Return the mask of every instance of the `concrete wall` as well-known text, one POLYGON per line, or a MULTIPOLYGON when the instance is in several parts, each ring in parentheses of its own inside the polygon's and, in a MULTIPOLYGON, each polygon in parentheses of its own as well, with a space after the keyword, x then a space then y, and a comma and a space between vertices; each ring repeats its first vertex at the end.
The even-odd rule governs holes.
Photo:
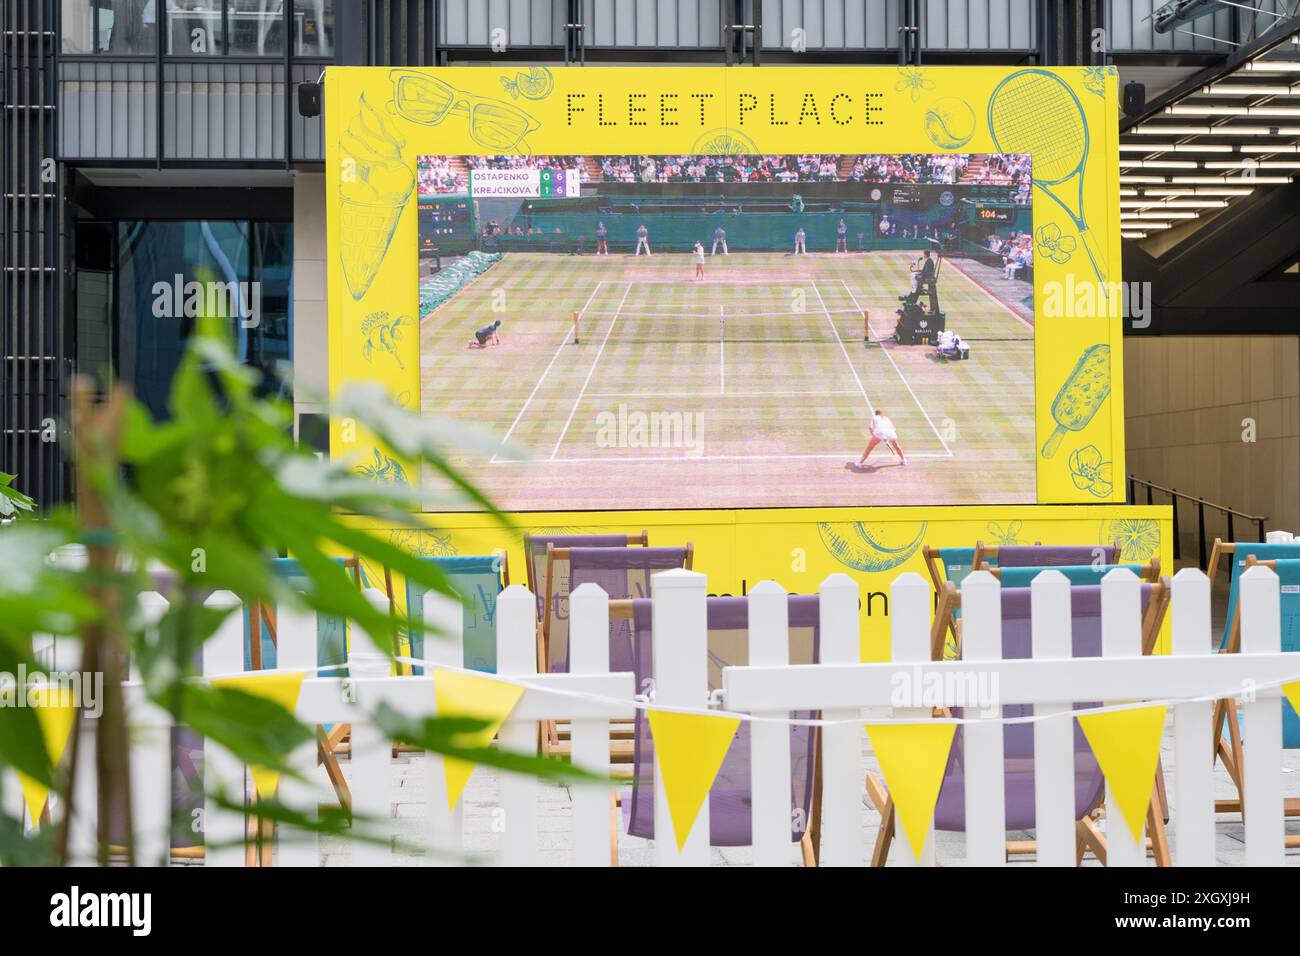
POLYGON ((294 174, 294 210, 293 357, 296 413, 324 411, 328 384, 326 294, 326 250, 325 190, 323 173, 298 173, 294 174))
MULTIPOLYGON (((1124 342, 1128 474, 1250 513, 1268 516, 1268 528, 1300 531, 1300 338, 1293 336, 1128 336, 1124 342), (1248 419, 1255 421, 1254 442, 1243 439, 1248 419)), ((1195 559, 1196 510, 1185 504, 1180 514, 1183 557, 1195 559)), ((1207 535, 1225 535, 1225 523, 1207 510, 1207 535)), ((1250 539, 1256 530, 1249 525, 1235 529, 1238 539, 1250 539)), ((1137 501, 1145 504, 1145 494, 1139 490, 1137 501)))

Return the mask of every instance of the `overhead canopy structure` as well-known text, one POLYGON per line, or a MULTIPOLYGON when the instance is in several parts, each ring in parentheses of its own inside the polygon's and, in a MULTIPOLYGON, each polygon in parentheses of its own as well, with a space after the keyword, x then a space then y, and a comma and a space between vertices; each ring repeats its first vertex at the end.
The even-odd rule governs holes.
POLYGON ((1120 143, 1122 234, 1127 239, 1143 239, 1191 220, 1202 219, 1264 189, 1288 186, 1300 172, 1300 18, 1285 19, 1274 13, 1275 18, 1253 43, 1245 44, 1223 62, 1169 91, 1148 105, 1141 114, 1122 123, 1120 143))
MULTIPOLYGON (((1142 309, 1131 313, 1127 334, 1294 335, 1300 274, 1300 0, 1284 0, 1271 12, 1258 7, 1259 0, 1232 0, 1236 8, 1254 10, 1254 34, 1247 34, 1228 57, 1156 96, 1121 124, 1120 151, 1121 232, 1123 237, 1123 275, 1130 292, 1141 290, 1142 309)), ((1176 30, 1197 30, 1194 20, 1175 25, 1176 30)))

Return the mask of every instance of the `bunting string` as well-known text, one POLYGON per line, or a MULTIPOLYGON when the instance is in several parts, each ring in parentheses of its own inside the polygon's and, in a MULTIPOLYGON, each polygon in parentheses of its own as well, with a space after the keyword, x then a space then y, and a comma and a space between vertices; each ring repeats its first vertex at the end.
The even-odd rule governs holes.
MULTIPOLYGON (((509 677, 401 656, 393 656, 392 662, 422 667, 427 671, 435 670, 470 675, 557 697, 610 705, 691 715, 733 717, 745 722, 783 724, 794 727, 827 727, 857 725, 862 721, 857 718, 828 719, 755 715, 723 708, 691 707, 661 704, 641 694, 630 699, 546 686, 522 677, 509 677)), ((872 724, 900 724, 1009 725, 1030 724, 1059 719, 1120 712, 1156 706, 1174 707, 1181 704, 1208 703, 1238 697, 1240 685, 1209 694, 1174 698, 1147 698, 1042 714, 946 717, 902 717, 887 715, 888 705, 864 705, 862 709, 870 713, 872 724)), ((1300 686, 1290 695, 1287 686, 1300 684, 1300 673, 1280 679, 1253 684, 1254 693, 1281 688, 1286 696, 1300 695, 1300 686)), ((191 679, 213 682, 255 674, 262 675, 302 673, 302 669, 273 669, 243 671, 191 679)), ((347 664, 318 666, 315 671, 335 671, 347 668, 347 664)), ((974 703, 962 705, 968 711, 981 706, 974 703)), ((1015 706, 993 702, 991 707, 1015 706)), ((724 693, 719 689, 714 694, 721 699, 724 693)), ((395 679, 410 679, 411 675, 403 675, 395 679)), ((896 666, 903 668, 913 665, 904 663, 896 666)))

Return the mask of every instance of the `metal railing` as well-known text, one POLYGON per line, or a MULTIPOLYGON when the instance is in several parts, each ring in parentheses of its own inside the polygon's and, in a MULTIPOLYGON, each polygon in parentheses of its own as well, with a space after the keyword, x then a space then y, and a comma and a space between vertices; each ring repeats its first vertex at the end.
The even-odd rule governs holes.
POLYGON ((1173 548, 1175 561, 1181 559, 1180 519, 1178 505, 1180 501, 1187 501, 1196 505, 1198 555, 1199 567, 1204 571, 1207 567, 1206 508, 1221 514, 1226 518, 1226 541, 1236 541, 1234 522, 1238 519, 1255 524, 1258 534, 1258 541, 1263 542, 1265 538, 1267 516, 1252 515, 1193 495, 1130 475, 1128 479, 1128 503, 1137 505, 1138 488, 1145 488, 1145 504, 1150 505, 1157 503, 1153 498, 1153 491, 1168 495, 1173 512, 1172 523, 1173 548))

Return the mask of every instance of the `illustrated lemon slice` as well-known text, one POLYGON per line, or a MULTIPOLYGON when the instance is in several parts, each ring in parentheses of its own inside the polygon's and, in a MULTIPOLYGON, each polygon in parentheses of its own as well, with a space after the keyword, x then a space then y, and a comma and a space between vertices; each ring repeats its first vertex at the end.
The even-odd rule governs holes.
POLYGON ((1102 520, 1100 528, 1100 543, 1104 545, 1119 544, 1121 550, 1118 561, 1128 563, 1146 561, 1156 555, 1160 542, 1160 531, 1158 523, 1155 519, 1134 518, 1122 518, 1110 520, 1102 520))
POLYGON ((748 136, 734 129, 717 129, 702 134, 693 144, 692 153, 698 155, 732 155, 757 154, 761 152, 748 136))
POLYGON ((553 86, 553 76, 547 68, 534 66, 529 68, 526 74, 518 74, 516 80, 520 93, 528 99, 540 99, 548 95, 553 86))

